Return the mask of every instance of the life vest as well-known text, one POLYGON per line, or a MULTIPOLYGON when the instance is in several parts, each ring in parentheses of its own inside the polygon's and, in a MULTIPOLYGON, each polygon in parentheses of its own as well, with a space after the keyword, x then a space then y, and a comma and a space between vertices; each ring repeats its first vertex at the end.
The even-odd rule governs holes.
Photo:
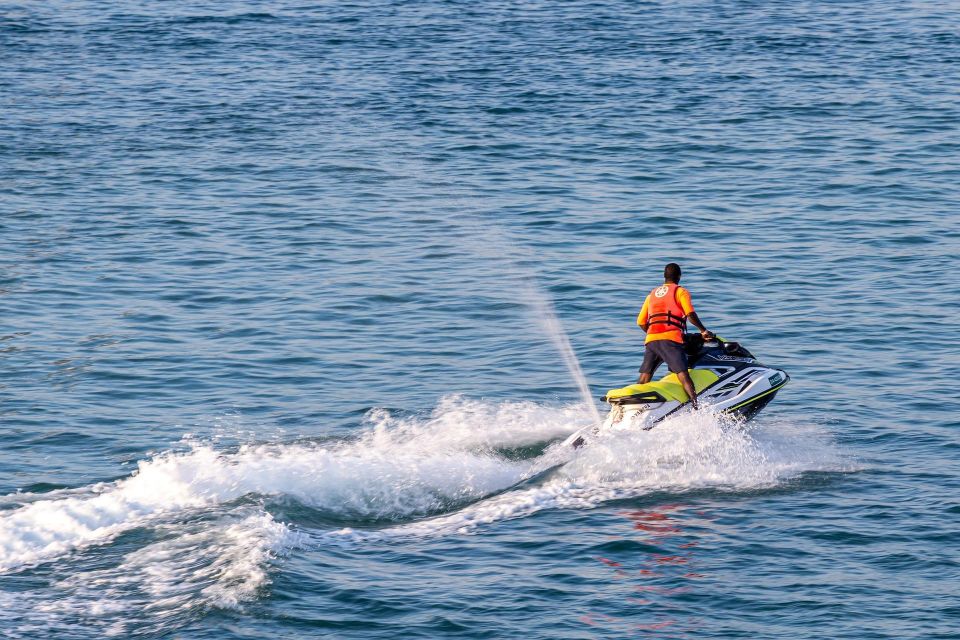
POLYGON ((667 283, 652 290, 648 298, 647 317, 648 325, 646 331, 648 335, 678 330, 685 331, 686 327, 686 315, 677 299, 677 291, 679 285, 672 283, 667 283))

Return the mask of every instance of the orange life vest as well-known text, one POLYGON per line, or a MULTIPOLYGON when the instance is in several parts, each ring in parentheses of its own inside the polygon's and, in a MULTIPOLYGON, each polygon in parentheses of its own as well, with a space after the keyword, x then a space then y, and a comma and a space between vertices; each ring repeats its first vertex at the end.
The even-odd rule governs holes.
POLYGON ((673 331, 679 329, 682 333, 686 328, 686 315, 677 298, 678 285, 674 283, 666 283, 652 290, 648 298, 647 317, 648 325, 646 329, 647 334, 653 334, 673 331))

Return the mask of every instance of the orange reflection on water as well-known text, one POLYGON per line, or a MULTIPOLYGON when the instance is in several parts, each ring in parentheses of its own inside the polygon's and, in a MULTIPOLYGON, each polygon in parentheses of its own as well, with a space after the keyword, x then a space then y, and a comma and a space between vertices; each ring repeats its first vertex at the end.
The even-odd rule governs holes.
MULTIPOLYGON (((685 620, 662 615, 663 611, 670 610, 675 614, 685 607, 675 599, 679 595, 691 592, 694 588, 688 584, 676 586, 677 581, 687 581, 707 577, 702 573, 690 571, 695 562, 695 549, 700 544, 698 540, 683 541, 682 538, 690 535, 683 530, 678 514, 689 508, 681 504, 669 504, 654 508, 617 512, 630 522, 632 533, 618 538, 633 538, 646 544, 657 546, 657 551, 639 553, 633 552, 628 556, 614 557, 593 556, 595 560, 611 570, 610 578, 624 585, 634 594, 641 594, 646 597, 625 594, 621 602, 614 605, 621 609, 623 601, 638 608, 628 616, 617 617, 590 611, 579 619, 586 625, 603 627, 625 637, 687 637, 699 627, 699 621, 689 618, 685 620), (654 617, 652 621, 637 622, 637 616, 654 617)), ((699 516, 707 516, 703 511, 694 511, 699 516)))
POLYGON ((663 629, 675 625, 678 621, 670 619, 661 622, 644 624, 636 624, 632 626, 632 629, 637 630, 653 631, 663 629))

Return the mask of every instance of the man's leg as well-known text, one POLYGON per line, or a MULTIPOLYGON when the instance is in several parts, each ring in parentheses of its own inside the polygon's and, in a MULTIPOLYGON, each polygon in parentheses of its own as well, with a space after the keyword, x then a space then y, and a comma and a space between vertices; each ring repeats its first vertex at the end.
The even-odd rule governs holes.
POLYGON ((643 361, 639 371, 640 375, 638 380, 638 384, 647 384, 652 378, 653 374, 663 361, 648 344, 645 347, 643 361))
POLYGON ((692 407, 697 411, 698 407, 697 393, 687 370, 681 372, 677 372, 676 374, 682 385, 690 401, 692 407))
POLYGON ((657 344, 658 355, 666 362, 671 372, 676 374, 678 379, 687 395, 691 405, 694 409, 698 409, 698 400, 696 391, 693 383, 688 371, 688 360, 683 344, 670 341, 658 341, 657 344))

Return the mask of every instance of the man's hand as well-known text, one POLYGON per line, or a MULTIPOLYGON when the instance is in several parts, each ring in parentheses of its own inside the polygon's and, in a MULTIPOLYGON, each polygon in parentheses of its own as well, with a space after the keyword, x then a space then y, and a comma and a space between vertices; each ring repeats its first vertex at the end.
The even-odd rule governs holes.
POLYGON ((692 312, 686 317, 696 328, 700 330, 701 335, 705 341, 715 338, 715 334, 709 331, 700 320, 695 312, 692 312))

